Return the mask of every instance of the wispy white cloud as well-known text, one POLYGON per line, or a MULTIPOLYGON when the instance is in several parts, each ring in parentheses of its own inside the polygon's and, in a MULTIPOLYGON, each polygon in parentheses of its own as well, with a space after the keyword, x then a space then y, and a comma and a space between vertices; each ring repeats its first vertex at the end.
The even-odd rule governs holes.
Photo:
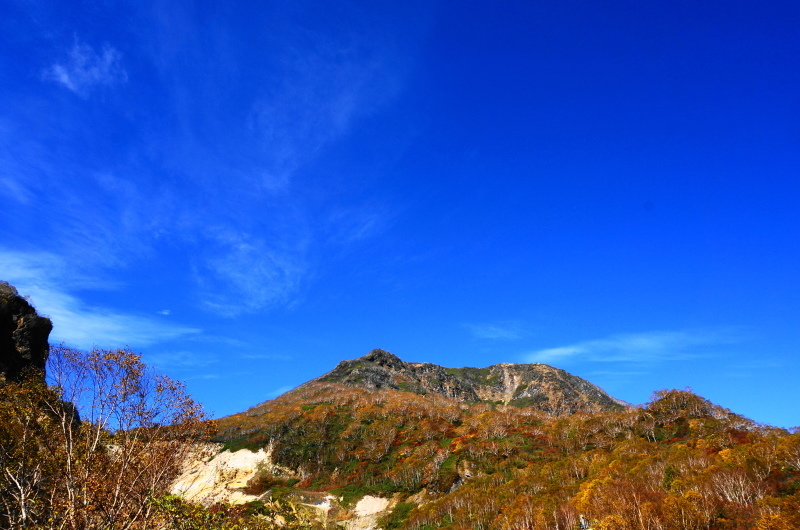
POLYGON ((204 262, 199 270, 198 278, 202 286, 202 299, 206 306, 226 316, 232 316, 281 303, 288 303, 290 295, 294 295, 307 272, 307 266, 302 242, 294 241, 269 244, 262 238, 226 229, 213 231, 213 245, 206 252, 204 262))
POLYGON ((112 288, 114 284, 105 280, 87 275, 79 271, 68 271, 68 267, 63 258, 50 252, 40 251, 30 252, 16 251, 0 248, 0 269, 6 280, 12 283, 17 282, 19 288, 42 289, 54 284, 58 284, 64 292, 84 288, 105 289, 112 288))
MULTIPOLYGON (((351 186, 332 184, 331 189, 313 189, 297 185, 297 176, 326 150, 347 135, 359 118, 370 115, 401 91, 404 75, 403 58, 390 43, 399 36, 376 30, 372 24, 357 24, 349 31, 309 30, 304 16, 282 22, 275 36, 263 40, 271 59, 263 64, 243 60, 222 24, 204 39, 196 25, 180 23, 190 12, 174 7, 176 26, 169 24, 158 33, 183 41, 167 54, 157 39, 150 50, 164 99, 137 101, 143 120, 115 122, 130 111, 107 114, 96 128, 81 104, 47 119, 19 112, 0 125, 0 193, 27 215, 0 211, 0 221, 16 224, 5 244, 23 248, 30 241, 48 241, 41 248, 107 276, 119 275, 164 251, 187 258, 163 260, 171 265, 187 262, 186 276, 196 280, 196 292, 188 294, 214 313, 236 315, 297 303, 324 256, 377 237, 387 226, 386 206, 360 198, 332 196, 351 186), (103 145, 109 132, 120 126, 134 130, 119 136, 120 152, 110 161, 98 153, 112 149, 84 150, 86 141, 103 145), (242 94, 230 80, 240 78, 246 68, 256 89, 242 94), (226 76, 206 75, 210 64, 225 69, 226 76), (37 238, 32 236, 25 218, 36 219, 37 238), (159 127, 141 126, 155 116, 159 127)), ((85 98, 99 89, 128 82, 125 59, 113 45, 96 45, 78 39, 42 71, 42 78, 85 98)), ((331 175, 331 182, 348 179, 348 175, 331 175)), ((149 50, 136 50, 139 62, 149 50)))
POLYGON ((263 184, 267 188, 278 189, 284 188, 298 169, 316 157, 321 149, 348 132, 355 120, 371 113, 395 96, 402 86, 402 69, 384 49, 377 44, 373 47, 365 46, 366 36, 361 31, 352 36, 352 41, 342 37, 341 31, 336 37, 316 33, 311 41, 305 29, 296 28, 284 36, 285 42, 280 44, 281 66, 280 73, 271 84, 269 92, 253 104, 249 122, 260 144, 263 184))
POLYGON ((579 342, 574 344, 534 351, 524 355, 525 361, 543 363, 566 362, 577 360, 605 362, 652 362, 668 360, 677 360, 707 355, 710 347, 735 343, 739 340, 736 334, 730 330, 706 330, 656 331, 639 333, 617 334, 605 338, 579 342))
POLYGON ((106 44, 99 52, 87 44, 81 42, 76 38, 64 61, 56 62, 44 70, 43 77, 59 84, 80 96, 85 97, 94 88, 119 84, 127 81, 127 73, 122 65, 122 55, 118 50, 106 44))
MULTIPOLYGON (((229 122, 230 116, 207 111, 216 107, 204 99, 210 94, 225 100, 225 87, 215 86, 196 92, 192 86, 181 105, 190 108, 202 106, 202 115, 227 133, 212 146, 205 146, 191 115, 187 116, 178 136, 180 148, 164 155, 168 158, 181 155, 173 164, 202 192, 188 198, 176 190, 173 196, 180 197, 172 210, 174 235, 191 255, 192 271, 202 306, 226 317, 294 304, 302 295, 302 287, 312 278, 318 258, 326 253, 361 243, 381 233, 387 225, 387 208, 378 202, 328 201, 324 190, 314 190, 293 186, 299 172, 318 157, 320 151, 344 136, 358 117, 367 114, 396 92, 396 73, 372 57, 364 58, 350 51, 351 43, 334 44, 323 38, 315 44, 303 44, 301 53, 288 44, 277 45, 275 52, 281 59, 273 80, 268 81, 249 107, 245 124, 229 122)), ((123 204, 144 204, 134 195, 133 199, 123 204)), ((171 90, 184 93, 188 87, 174 86, 171 90)), ((132 208, 131 219, 143 223, 132 208)), ((148 196, 163 196, 161 190, 148 196)))
POLYGON ((189 350, 170 350, 161 352, 151 352, 147 354, 146 362, 162 369, 187 368, 203 368, 217 363, 220 360, 212 355, 189 350))
POLYGON ((222 375, 214 373, 210 373, 212 374, 201 374, 190 376, 189 379, 198 380, 213 380, 220 379, 222 375))
POLYGON ((15 199, 20 203, 26 205, 30 203, 32 199, 32 195, 29 190, 13 179, 9 177, 0 177, 0 192, 15 199))
POLYGON ((146 316, 120 312, 107 308, 89 306, 71 292, 76 289, 91 287, 97 288, 108 287, 107 283, 71 273, 60 258, 47 252, 29 253, 0 250, 0 268, 5 280, 16 286, 21 294, 30 295, 39 313, 48 316, 53 322, 54 326, 50 342, 64 342, 72 346, 87 348, 94 346, 105 347, 133 346, 140 347, 201 333, 197 328, 163 323, 160 319, 154 319, 146 316))
POLYGON ((481 339, 495 340, 499 339, 504 340, 515 340, 521 338, 524 334, 517 323, 510 322, 501 322, 497 323, 465 324, 464 326, 471 332, 474 337, 481 339))
POLYGON ((132 346, 139 347, 172 340, 189 335, 201 333, 197 328, 163 324, 146 317, 123 313, 117 313, 101 308, 86 307, 78 298, 56 291, 38 290, 31 295, 38 301, 36 305, 54 321, 54 329, 52 335, 53 342, 59 341, 85 348, 95 345, 105 347, 132 346))
POLYGON ((11 198, 0 211, 0 222, 7 228, 4 245, 26 248, 38 243, 38 247, 75 263, 80 262, 83 270, 124 268, 151 251, 153 243, 174 218, 176 209, 171 190, 154 189, 146 177, 123 168, 118 176, 111 170, 98 171, 84 166, 86 159, 66 153, 70 140, 49 130, 42 138, 36 138, 38 133, 26 135, 26 125, 5 125, 0 119, 0 196, 11 198), (47 147, 48 143, 62 148, 47 147))
POLYGON ((329 243, 345 247, 370 238, 385 230, 391 221, 393 214, 386 206, 374 202, 351 207, 338 207, 332 211, 325 222, 325 232, 327 232, 327 239, 329 243))

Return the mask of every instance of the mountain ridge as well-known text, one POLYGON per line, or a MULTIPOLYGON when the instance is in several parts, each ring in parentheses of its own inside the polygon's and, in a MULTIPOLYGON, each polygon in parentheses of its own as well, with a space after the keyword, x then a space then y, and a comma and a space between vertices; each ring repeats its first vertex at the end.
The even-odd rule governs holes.
POLYGON ((526 364, 500 363, 481 368, 468 367, 450 368, 426 362, 420 363, 406 362, 390 352, 380 349, 375 349, 367 354, 356 359, 342 361, 332 370, 300 386, 316 382, 342 384, 347 386, 377 389, 390 389, 421 394, 437 394, 460 401, 473 402, 485 402, 523 407, 532 407, 543 411, 557 414, 617 409, 629 405, 611 396, 595 384, 561 369, 539 363, 526 364))
POLYGON ((503 363, 484 368, 447 368, 429 363, 408 363, 384 350, 374 350, 361 358, 342 361, 333 370, 284 394, 241 413, 219 419, 213 440, 225 455, 246 449, 265 458, 248 483, 225 485, 257 498, 281 499, 319 510, 319 528, 373 528, 419 530, 425 528, 577 528, 580 521, 595 528, 632 530, 646 524, 648 528, 795 528, 799 524, 800 434, 760 425, 687 390, 659 390, 646 405, 601 407, 578 391, 602 391, 590 383, 551 366, 503 363), (358 503, 378 499, 386 505, 381 515, 368 521, 358 517, 358 503), (512 403, 525 391, 523 376, 548 400, 512 403), (573 415, 569 408, 586 407, 573 415))

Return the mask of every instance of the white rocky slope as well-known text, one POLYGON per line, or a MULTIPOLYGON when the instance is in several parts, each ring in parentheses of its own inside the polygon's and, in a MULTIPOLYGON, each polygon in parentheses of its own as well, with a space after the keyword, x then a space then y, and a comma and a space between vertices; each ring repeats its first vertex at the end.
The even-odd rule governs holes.
POLYGON ((266 451, 262 448, 257 452, 252 452, 247 449, 234 452, 225 451, 221 452, 222 444, 202 444, 197 446, 185 463, 182 472, 171 487, 171 493, 182 496, 189 502, 208 506, 218 502, 238 504, 260 499, 260 495, 248 495, 242 491, 249 480, 255 476, 260 467, 271 467, 271 451, 266 451))
POLYGON ((390 499, 380 497, 376 497, 367 495, 358 501, 354 509, 355 515, 351 520, 340 523, 346 530, 376 530, 378 520, 389 512, 393 504, 390 499))
MULTIPOLYGON (((219 502, 233 504, 240 504, 262 499, 263 495, 250 495, 243 491, 249 481, 260 471, 264 470, 272 473, 286 475, 291 473, 287 470, 275 465, 271 459, 271 449, 262 449, 256 452, 244 449, 235 452, 221 451, 223 444, 198 444, 184 464, 182 472, 171 487, 171 493, 182 496, 187 502, 209 506, 219 502)), ((338 523, 347 530, 373 530, 377 528, 377 521, 390 510, 395 503, 389 499, 365 495, 355 506, 350 515, 351 519, 338 523)), ((338 506, 338 498, 328 494, 321 502, 302 502, 317 513, 316 517, 321 521, 327 521, 329 513, 334 506, 338 506)))

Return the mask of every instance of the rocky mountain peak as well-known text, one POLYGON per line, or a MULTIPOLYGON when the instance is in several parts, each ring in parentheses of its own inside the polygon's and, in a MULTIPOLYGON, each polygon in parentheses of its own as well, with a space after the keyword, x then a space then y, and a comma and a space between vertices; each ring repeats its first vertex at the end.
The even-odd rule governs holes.
POLYGON ((385 388, 422 394, 438 394, 463 401, 496 403, 535 408, 549 412, 562 413, 620 408, 625 403, 612 397, 592 383, 558 368, 543 364, 524 364, 502 363, 483 368, 448 368, 430 363, 409 363, 384 350, 376 349, 357 359, 341 361, 333 370, 314 381, 340 383, 348 386, 375 389, 385 388))
POLYGON ((397 356, 387 351, 380 349, 374 349, 366 355, 361 358, 366 361, 374 363, 378 366, 384 367, 397 370, 402 369, 405 363, 397 356))

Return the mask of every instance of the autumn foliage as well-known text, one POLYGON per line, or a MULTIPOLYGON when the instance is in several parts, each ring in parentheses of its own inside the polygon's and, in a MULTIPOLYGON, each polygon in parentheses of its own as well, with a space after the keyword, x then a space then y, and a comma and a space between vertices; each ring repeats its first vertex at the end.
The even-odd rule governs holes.
POLYGON ((788 529, 800 526, 800 434, 758 424, 711 403, 687 390, 657 391, 649 404, 620 411, 588 413, 557 417, 531 409, 481 403, 458 402, 439 396, 425 396, 389 390, 372 390, 315 382, 238 415, 220 420, 217 438, 231 449, 269 447, 277 464, 292 472, 283 477, 272 477, 263 483, 277 492, 296 488, 329 491, 346 499, 369 493, 394 497, 402 511, 384 519, 385 528, 578 529, 581 518, 594 529, 788 529))
POLYGON ((210 424, 180 384, 152 372, 130 350, 93 350, 88 353, 58 346, 52 350, 47 384, 40 376, 4 386, 0 395, 0 526, 4 528, 125 529, 270 529, 280 521, 283 528, 322 528, 326 524, 307 517, 293 496, 315 491, 335 496, 346 512, 366 493, 393 498, 393 508, 379 523, 384 529, 474 529, 715 530, 732 529, 786 530, 800 527, 800 433, 758 424, 685 390, 659 390, 646 405, 618 410, 555 415, 529 408, 482 402, 462 402, 438 395, 350 387, 331 382, 313 382, 237 415, 210 424), (248 493, 266 493, 264 501, 246 506, 195 506, 167 493, 170 484, 194 440, 224 441, 228 450, 268 448, 274 463, 248 484, 248 493))
POLYGON ((47 382, 37 373, 20 383, 10 383, 3 387, 0 396, 0 524, 3 528, 124 529, 150 528, 158 514, 151 499, 166 491, 183 461, 192 439, 203 435, 210 425, 204 421, 202 410, 186 393, 183 385, 149 370, 136 354, 127 349, 79 351, 61 346, 51 348, 47 382))

